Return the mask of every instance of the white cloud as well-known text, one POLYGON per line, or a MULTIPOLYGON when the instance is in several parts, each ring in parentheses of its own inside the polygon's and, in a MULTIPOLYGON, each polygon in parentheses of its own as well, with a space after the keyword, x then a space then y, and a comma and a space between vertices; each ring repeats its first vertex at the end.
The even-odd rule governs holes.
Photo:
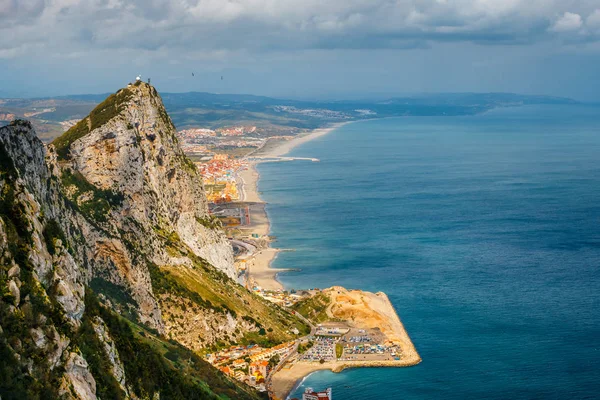
POLYGON ((586 27, 593 32, 597 32, 600 33, 600 9, 597 9, 587 17, 586 22, 586 27))
POLYGON ((583 24, 583 20, 579 14, 569 12, 565 12, 560 18, 556 20, 556 21, 550 30, 554 32, 570 32, 579 30, 583 24))

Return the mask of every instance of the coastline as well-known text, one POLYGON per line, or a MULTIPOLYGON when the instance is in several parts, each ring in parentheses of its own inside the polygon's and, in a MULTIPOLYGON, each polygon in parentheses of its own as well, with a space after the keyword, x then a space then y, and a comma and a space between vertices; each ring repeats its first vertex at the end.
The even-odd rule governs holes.
MULTIPOLYGON (((266 208, 266 204, 260 196, 258 189, 258 183, 260 175, 257 169, 257 164, 269 161, 253 160, 248 162, 248 169, 238 172, 238 177, 241 182, 240 200, 247 203, 253 203, 251 210, 251 230, 261 237, 268 237, 270 230, 270 222, 266 208)), ((272 248, 269 243, 263 248, 258 249, 247 261, 248 279, 264 289, 269 290, 281 290, 285 288, 277 278, 279 273, 290 270, 285 268, 275 269, 270 266, 281 250, 276 248, 272 248)), ((352 121, 333 124, 329 127, 319 128, 281 143, 261 153, 261 157, 280 157, 285 155, 297 146, 323 136, 352 121)))
POLYGON ((327 127, 315 129, 307 133, 299 135, 289 140, 279 143, 278 145, 264 151, 260 149, 258 150, 261 151, 260 157, 281 157, 286 155, 297 146, 326 135, 331 132, 345 125, 356 121, 346 121, 344 122, 334 123, 327 127))
POLYGON ((392 342, 400 347, 402 355, 399 360, 341 360, 329 361, 322 364, 318 362, 293 362, 290 368, 283 368, 273 376, 272 390, 278 399, 287 399, 302 383, 307 376, 315 372, 323 370, 330 370, 336 374, 346 369, 359 368, 409 367, 419 364, 422 360, 388 296, 384 292, 373 293, 356 290, 348 290, 337 286, 323 290, 333 297, 333 301, 326 313, 333 319, 340 318, 351 321, 350 326, 365 328, 378 328, 385 334, 387 341, 392 342))
POLYGON ((288 400, 292 394, 296 391, 309 376, 316 372, 329 370, 335 373, 339 373, 347 369, 360 368, 388 368, 409 367, 417 365, 422 361, 421 360, 381 361, 338 361, 326 362, 322 364, 318 363, 297 363, 290 369, 277 372, 277 380, 273 380, 273 392, 278 399, 284 400, 288 400))
MULTIPOLYGON (((264 247, 259 248, 246 262, 249 282, 267 290, 283 290, 284 286, 278 281, 278 274, 290 269, 275 269, 270 266, 281 250, 271 247, 271 240, 268 236, 270 232, 270 223, 265 203, 260 196, 258 189, 259 173, 256 166, 263 162, 272 162, 268 158, 283 157, 296 147, 311 140, 321 137, 344 125, 354 121, 348 121, 325 128, 316 129, 308 133, 284 142, 258 149, 248 163, 248 169, 238 174, 242 187, 240 191, 241 200, 252 204, 251 215, 251 230, 266 238, 264 247)), ((421 359, 390 300, 384 293, 371 293, 358 291, 358 296, 370 299, 369 304, 382 318, 373 322, 371 328, 385 325, 388 339, 401 347, 403 356, 398 360, 341 360, 329 361, 322 364, 318 362, 293 362, 275 373, 272 378, 271 391, 276 399, 287 399, 312 373, 323 370, 330 370, 337 373, 349 368, 400 367, 407 367, 419 364, 421 359)), ((329 289, 341 290, 347 293, 346 289, 335 287, 329 289)))

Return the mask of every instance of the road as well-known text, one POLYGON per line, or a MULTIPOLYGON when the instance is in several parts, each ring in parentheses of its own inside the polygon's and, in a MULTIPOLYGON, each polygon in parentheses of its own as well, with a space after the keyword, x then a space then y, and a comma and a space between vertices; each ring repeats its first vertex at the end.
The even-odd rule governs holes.
POLYGON ((296 339, 293 347, 291 351, 283 358, 280 361, 269 373, 265 381, 265 386, 267 387, 269 398, 273 400, 274 396, 271 390, 271 384, 273 376, 278 372, 279 372, 285 363, 292 358, 297 355, 298 347, 301 342, 307 340, 316 333, 316 327, 307 319, 299 313, 294 311, 290 311, 296 316, 310 326, 311 330, 310 334, 297 339, 296 339))
POLYGON ((236 239, 230 239, 231 245, 241 247, 246 249, 249 255, 253 255, 256 250, 258 248, 254 245, 244 241, 236 239))

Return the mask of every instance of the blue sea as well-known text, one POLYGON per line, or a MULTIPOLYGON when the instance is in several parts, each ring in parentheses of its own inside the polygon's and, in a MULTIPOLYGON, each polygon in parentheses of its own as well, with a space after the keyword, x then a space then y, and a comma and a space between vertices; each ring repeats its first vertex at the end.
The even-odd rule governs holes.
POLYGON ((600 398, 600 108, 585 106, 527 106, 498 109, 472 117, 408 117, 351 123, 293 150, 292 155, 319 158, 320 162, 299 161, 259 165, 259 187, 267 206, 277 247, 296 250, 279 254, 273 266, 301 270, 279 275, 287 288, 327 287, 334 285, 388 293, 424 362, 411 368, 357 369, 340 373, 320 372, 310 375, 293 395, 298 396, 306 385, 320 390, 331 386, 336 400, 401 399, 565 399, 600 398))

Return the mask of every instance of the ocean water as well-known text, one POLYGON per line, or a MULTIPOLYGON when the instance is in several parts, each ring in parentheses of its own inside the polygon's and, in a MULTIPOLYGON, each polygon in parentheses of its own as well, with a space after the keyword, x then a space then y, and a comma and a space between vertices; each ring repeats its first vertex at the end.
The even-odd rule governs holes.
POLYGON ((294 394, 298 397, 305 386, 321 389, 331 386, 336 399, 567 399, 600 398, 600 109, 581 106, 531 106, 496 110, 474 117, 410 117, 353 123, 295 149, 291 155, 317 157, 322 161, 261 164, 259 188, 265 201, 278 247, 296 250, 279 254, 273 266, 302 269, 279 276, 288 288, 326 287, 336 285, 388 293, 424 361, 412 368, 360 369, 340 373, 318 372, 308 377, 294 394))

